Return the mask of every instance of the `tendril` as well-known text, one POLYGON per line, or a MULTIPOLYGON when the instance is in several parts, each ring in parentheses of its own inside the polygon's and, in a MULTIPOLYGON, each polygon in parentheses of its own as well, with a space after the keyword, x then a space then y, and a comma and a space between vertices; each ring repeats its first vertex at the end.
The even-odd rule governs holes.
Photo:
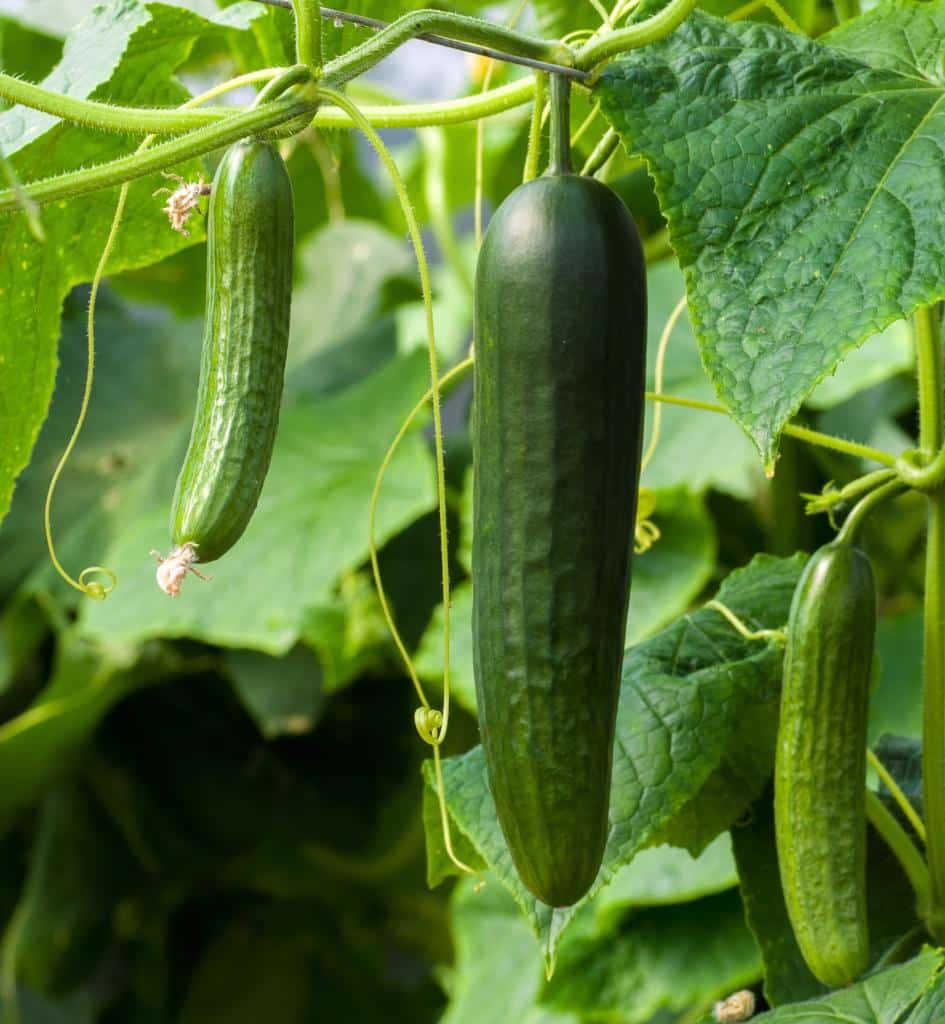
MULTIPOLYGON (((371 563, 384 615, 422 704, 415 719, 418 731, 433 747, 437 781, 437 793, 445 846, 449 857, 460 870, 472 874, 477 872, 455 856, 452 847, 439 749, 447 734, 450 703, 450 616, 451 606, 444 447, 440 402, 442 382, 439 377, 430 276, 419 225, 402 177, 387 147, 353 101, 343 94, 331 89, 319 87, 319 95, 346 112, 369 141, 387 172, 396 192, 416 256, 425 310, 431 385, 428 393, 433 415, 443 612, 443 707, 441 712, 434 712, 425 696, 414 666, 396 628, 383 588, 375 544, 376 502, 380 480, 376 481, 370 516, 371 563), (441 716, 434 721, 433 714, 441 716)), ((380 470, 385 471, 416 412, 416 408, 398 435, 380 470)))
POLYGON ((778 629, 771 629, 751 630, 734 612, 721 602, 713 600, 706 603, 705 608, 715 610, 724 617, 743 638, 750 641, 761 640, 773 640, 779 643, 785 643, 787 638, 785 631, 778 629))

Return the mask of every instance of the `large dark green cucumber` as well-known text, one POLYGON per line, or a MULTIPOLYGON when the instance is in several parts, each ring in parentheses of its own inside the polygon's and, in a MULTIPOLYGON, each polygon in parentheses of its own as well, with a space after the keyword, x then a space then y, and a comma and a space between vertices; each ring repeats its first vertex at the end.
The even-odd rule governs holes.
POLYGON ((800 949, 813 974, 824 983, 835 987, 854 981, 869 965, 869 943, 866 904, 866 834, 865 789, 867 715, 875 632, 876 598, 870 561, 860 549, 848 543, 834 542, 818 550, 809 560, 794 593, 789 621, 775 767, 775 820, 779 865, 787 910, 800 949))
POLYGON ((475 297, 475 331, 473 608, 475 673, 481 734, 499 820, 520 876, 528 888, 548 905, 570 905, 586 892, 598 872, 606 842, 614 730, 625 632, 643 422, 646 321, 645 263, 635 224, 619 197, 598 181, 563 172, 560 154, 555 173, 523 185, 508 197, 491 220, 479 257, 475 297))
POLYGON ((286 167, 274 145, 249 139, 227 149, 214 178, 209 210, 206 322, 196 411, 190 442, 177 484, 172 511, 172 536, 176 546, 193 545, 198 562, 210 562, 223 556, 242 535, 256 507, 269 466, 278 423, 289 329, 294 232, 292 187, 286 167))

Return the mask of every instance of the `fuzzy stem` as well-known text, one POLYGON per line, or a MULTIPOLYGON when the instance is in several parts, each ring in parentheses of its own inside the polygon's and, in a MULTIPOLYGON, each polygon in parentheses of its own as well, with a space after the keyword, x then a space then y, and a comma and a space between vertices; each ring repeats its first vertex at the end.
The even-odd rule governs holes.
POLYGON ((929 908, 931 890, 929 870, 921 854, 909 836, 896 819, 874 792, 867 788, 866 793, 866 811, 870 822, 886 843, 899 861, 916 894, 918 910, 923 917, 929 908))
MULTIPOLYGON (((25 185, 29 196, 40 205, 67 199, 122 184, 230 144, 251 135, 265 132, 314 111, 315 105, 309 102, 280 102, 233 115, 221 122, 202 128, 153 148, 144 153, 128 155, 93 168, 71 172, 25 185)), ((17 196, 11 189, 0 191, 0 215, 18 208, 17 196)))
POLYGON ((320 73, 322 55, 321 40, 321 14, 319 0, 292 0, 296 33, 296 50, 298 63, 306 66, 316 76, 320 73))
POLYGON ((199 110, 123 107, 90 100, 79 99, 59 94, 0 72, 0 98, 35 109, 71 122, 94 128, 136 136, 148 134, 177 134, 215 123, 232 114, 232 110, 214 108, 199 110))
POLYGON ((696 7, 698 0, 672 0, 652 17, 626 28, 605 34, 592 40, 577 53, 576 66, 582 69, 595 69, 611 58, 621 53, 644 46, 664 38, 676 29, 696 7))
POLYGON ((543 61, 551 61, 569 66, 573 65, 573 58, 569 50, 558 43, 538 39, 481 19, 433 10, 419 10, 404 15, 365 42, 325 65, 324 73, 327 84, 336 87, 364 73, 405 43, 421 35, 436 34, 460 41, 499 49, 513 55, 543 61))
POLYGON ((564 175, 572 173, 570 130, 570 82, 562 76, 556 74, 551 76, 550 87, 550 157, 548 173, 552 175, 564 175))

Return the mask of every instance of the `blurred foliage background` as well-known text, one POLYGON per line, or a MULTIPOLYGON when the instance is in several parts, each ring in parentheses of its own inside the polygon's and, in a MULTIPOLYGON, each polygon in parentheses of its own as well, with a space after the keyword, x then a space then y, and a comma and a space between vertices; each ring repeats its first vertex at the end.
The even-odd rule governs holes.
MULTIPOLYGON (((72 289, 63 306, 54 404, 0 533, 0 918, 5 923, 2 997, 26 1024, 149 1024, 437 1021, 453 1024, 681 1024, 698 1019, 716 998, 761 980, 761 957, 744 922, 730 840, 724 833, 697 858, 667 845, 645 851, 583 912, 560 950, 558 972, 546 982, 536 940, 500 885, 427 885, 421 800, 424 747, 413 728, 414 699, 382 620, 366 564, 368 502, 379 462, 406 414, 426 389, 423 320, 414 266, 396 202, 367 150, 348 133, 310 133, 285 145, 298 201, 297 261, 289 371, 277 450, 262 501, 246 537, 206 584, 191 578, 178 602, 158 593, 148 551, 168 546, 167 511, 192 418, 204 299, 202 228, 169 258, 110 278, 98 304, 98 375, 87 429, 59 488, 54 523, 64 563, 113 566, 121 583, 109 601, 80 603, 51 571, 42 534, 42 503, 50 475, 74 422, 84 380, 86 285, 72 289)), ((724 416, 666 407, 660 443, 642 483, 654 492, 659 541, 636 562, 627 643, 645 639, 685 612, 758 551, 807 551, 830 535, 827 523, 806 518, 798 495, 866 469, 786 440, 777 475, 767 482, 747 438, 724 416)), ((421 216, 435 268, 437 337, 445 367, 462 359, 471 340, 475 126, 387 133, 421 216)), ((387 476, 378 516, 382 568, 399 622, 425 680, 436 689, 442 662, 432 459, 427 425, 409 435, 387 476)), ((867 538, 882 588, 881 659, 873 731, 918 735, 919 569, 923 505, 918 496, 882 510, 867 538)), ((905 447, 914 425, 911 334, 902 323, 864 346, 814 392, 802 418, 821 429, 894 450, 905 447)), ((445 410, 455 590, 455 672, 459 703, 448 754, 476 743, 469 626, 470 384, 453 390, 445 410)), ((64 32, 89 12, 88 0, 3 0, 0 4, 0 67, 38 81, 61 59, 64 32)), ((178 76, 190 88, 288 55, 289 18, 261 7, 248 28, 201 30, 178 76)), ((604 174, 638 219, 651 257, 650 363, 663 325, 684 290, 644 168, 618 154, 604 174)), ((481 85, 481 65, 413 43, 351 91, 357 97, 399 99, 461 94, 481 85)), ((485 124, 486 212, 520 181, 529 111, 520 109, 485 124)), ((670 340, 665 390, 712 399, 685 315, 670 340)), ((597 21, 592 5, 545 1, 526 15, 533 27, 552 34, 597 21)), ((810 32, 831 24, 826 8, 800 0, 788 6, 810 32)), ((393 0, 346 4, 384 18, 414 6, 393 0)), ((469 2, 450 6, 504 20, 517 5, 469 2)), ((604 131, 598 118, 577 143, 585 157, 604 131)), ((176 4, 211 18, 213 0, 176 4)), ((360 38, 348 28, 335 30, 339 49, 360 38)), ((577 97, 574 126, 592 110, 577 97)), ((494 85, 517 73, 498 67, 494 85)))

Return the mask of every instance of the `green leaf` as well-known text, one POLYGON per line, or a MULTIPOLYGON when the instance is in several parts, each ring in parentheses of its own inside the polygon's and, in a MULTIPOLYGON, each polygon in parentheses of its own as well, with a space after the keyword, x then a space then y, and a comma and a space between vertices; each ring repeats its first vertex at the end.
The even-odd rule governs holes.
POLYGON ((738 894, 729 892, 684 904, 645 911, 631 919, 618 935, 604 935, 590 942, 564 944, 557 969, 542 997, 542 1002, 556 1009, 574 1012, 589 1020, 618 1020, 625 1024, 646 1024, 660 1011, 681 1011, 696 1007, 709 1007, 715 999, 757 982, 761 974, 761 960, 752 936, 744 922, 738 894))
POLYGON ((260 925, 249 927, 242 921, 234 924, 212 943, 196 968, 179 1017, 180 1024, 204 1024, 212 1020, 227 1021, 236 1024, 256 1024, 267 1017, 277 1005, 280 1024, 303 1024, 310 1020, 316 996, 308 951, 297 935, 268 935, 260 925))
MULTIPOLYGON (((52 526, 59 557, 75 574, 91 561, 100 564, 115 513, 121 511, 143 475, 174 447, 192 415, 202 326, 193 320, 182 323, 156 313, 143 315, 113 300, 106 290, 100 297, 97 319, 98 351, 94 394, 82 436, 58 488, 52 511, 52 526), (127 357, 133 339, 134 359, 127 357)), ((51 589, 67 607, 76 602, 75 593, 59 583, 49 563, 43 531, 43 505, 49 481, 75 423, 83 388, 86 352, 84 303, 78 294, 67 302, 60 344, 61 365, 52 406, 34 450, 33 460, 18 482, 10 513, 0 526, 6 556, 0 563, 0 591, 12 592, 32 570, 35 574, 25 589, 34 592, 51 589)))
MULTIPOLYGON (((767 752, 776 717, 782 652, 776 644, 745 641, 717 612, 703 608, 677 621, 658 635, 626 652, 617 724, 610 808, 610 835, 601 871, 588 900, 645 846, 662 839, 677 815, 712 781, 715 772, 721 772, 730 791, 736 771, 755 761, 758 777, 738 776, 742 788, 739 801, 728 800, 727 816, 714 804, 711 811, 717 832, 725 828, 760 791, 770 773, 771 761, 762 764, 750 732, 760 732, 761 748, 767 752)), ((552 963, 559 940, 578 907, 552 911, 529 894, 519 880, 500 829, 488 785, 482 748, 443 762, 449 810, 455 825, 472 843, 489 868, 512 893, 541 942, 547 960, 552 963)), ((773 628, 784 624, 804 556, 781 560, 760 554, 749 566, 730 574, 717 597, 753 628, 773 628)), ((429 867, 432 877, 450 869, 446 864, 429 867)), ((429 762, 424 767, 428 787, 433 783, 429 762)), ((699 836, 703 846, 712 837, 699 836)))
POLYGON ((535 1005, 542 981, 540 964, 535 956, 534 941, 513 902, 500 886, 491 882, 477 892, 473 881, 466 881, 457 887, 452 899, 451 914, 456 953, 456 965, 450 972, 447 985, 450 1003, 442 1024, 552 1024, 577 1024, 577 1017, 563 1014, 535 1005))
POLYGON ((945 976, 940 974, 936 979, 929 990, 925 993, 920 1001, 908 1018, 906 1024, 935 1024, 945 1016, 945 976))
POLYGON ((48 73, 60 58, 62 49, 61 43, 46 33, 30 28, 11 18, 0 16, 0 67, 5 73, 24 77, 31 80, 41 79, 48 73))
MULTIPOLYGON (((243 538, 229 555, 211 566, 212 583, 193 579, 179 598, 170 601, 156 586, 148 551, 167 542, 167 516, 183 446, 155 466, 115 516, 115 530, 100 563, 112 567, 119 577, 119 588, 106 602, 83 604, 81 622, 86 633, 137 642, 155 636, 187 636, 224 646, 251 648, 278 656, 298 642, 311 609, 330 602, 340 575, 356 567, 367 557, 369 505, 377 470, 388 446, 426 384, 427 367, 422 352, 387 364, 366 380, 329 397, 299 398, 283 409, 272 463, 258 508, 243 538)), ((420 432, 414 431, 403 443, 389 469, 378 507, 377 538, 381 544, 432 506, 434 499, 429 455, 420 432)))
MULTIPOLYGON (((757 1024, 836 1024, 841 1021, 845 1024, 887 1024, 898 1021, 920 998, 931 985, 935 984, 934 993, 941 989, 941 978, 936 978, 943 966, 942 951, 927 950, 908 963, 889 968, 857 984, 821 999, 787 1005, 752 1019, 757 1024)), ((920 1018, 912 1024, 919 1024, 920 1018)))
POLYGON ((945 294, 945 200, 936 171, 945 145, 945 114, 940 66, 945 26, 945 3, 885 0, 855 28, 836 30, 822 44, 767 26, 722 21, 697 12, 667 39, 624 55, 606 70, 598 90, 605 112, 626 143, 648 159, 675 251, 686 274, 690 305, 706 368, 720 397, 754 441, 768 467, 773 467, 779 432, 817 382, 829 374, 844 355, 873 334, 945 294))
POLYGON ((807 399, 805 404, 814 409, 821 410, 833 407, 861 392, 894 376, 912 371, 914 363, 913 331, 908 321, 896 321, 882 332, 870 338, 859 348, 853 350, 845 357, 834 374, 826 378, 818 385, 807 399))
POLYGON ((716 550, 715 527, 702 499, 683 487, 657 492, 655 510, 651 518, 662 534, 650 550, 634 555, 632 581, 626 640, 629 646, 646 638, 684 611, 706 584, 715 568, 716 550))
POLYGON ((224 653, 224 665, 231 677, 234 688, 244 706, 258 724, 261 732, 268 739, 283 735, 295 735, 310 731, 318 721, 325 698, 320 665, 314 653, 304 646, 297 646, 280 659, 256 651, 232 650, 224 653))
POLYGON ((116 644, 101 647, 66 633, 62 639, 51 679, 30 707, 0 726, 0 773, 5 781, 0 793, 0 832, 8 828, 23 807, 33 800, 49 782, 68 767, 69 760, 84 744, 110 707, 129 693, 158 679, 166 679, 182 669, 183 660, 165 649, 154 647, 146 648, 139 659, 135 652, 116 644))
POLYGON ((881 618, 878 623, 876 644, 880 662, 880 675, 877 687, 870 699, 870 739, 873 743, 883 732, 917 738, 922 735, 922 654, 923 618, 921 608, 898 615, 881 618))
POLYGON ((739 884, 731 844, 728 834, 721 833, 696 859, 680 848, 663 845, 640 851, 629 864, 618 870, 610 883, 598 894, 593 903, 595 912, 602 929, 631 909, 684 903, 722 892, 739 884))
POLYGON ((71 781, 53 788, 42 803, 36 842, 18 916, 14 953, 18 978, 33 990, 47 995, 66 994, 82 984, 97 966, 105 950, 114 905, 127 894, 138 875, 123 842, 84 788, 71 781))
MULTIPOLYGON (((73 285, 91 279, 111 224, 118 192, 114 189, 42 209, 45 244, 35 240, 22 213, 5 219, 0 247, 0 291, 6 328, 0 341, 0 390, 7 398, 0 409, 0 518, 7 513, 15 479, 27 463, 51 397, 56 371, 56 349, 62 300, 73 285)), ((47 88, 74 97, 104 99, 117 104, 175 106, 189 96, 173 75, 202 35, 221 32, 221 24, 243 27, 256 4, 232 9, 216 24, 180 8, 157 4, 147 7, 136 0, 119 0, 107 7, 97 7, 67 40, 61 62, 42 84, 47 88)), ((0 144, 24 182, 107 160, 135 149, 138 140, 72 127, 40 112, 14 107, 0 114, 0 144)), ((166 182, 157 174, 132 185, 122 229, 109 263, 110 272, 150 264, 191 243, 170 229, 160 200, 151 194, 166 182)), ((193 161, 176 169, 194 179, 201 164, 193 161)))
MULTIPOLYGON (((762 478, 753 447, 740 428, 729 417, 710 412, 662 404, 660 408, 660 438, 653 457, 642 475, 642 485, 656 490, 684 486, 697 493, 713 488, 743 499, 751 499, 756 494, 762 478)), ((669 339, 664 369, 663 392, 701 401, 716 401, 713 389, 704 371, 688 314, 684 312, 679 318, 669 339)), ((673 260, 663 260, 648 270, 648 291, 647 388, 655 389, 655 367, 661 335, 672 311, 684 293, 684 277, 673 260)), ((650 402, 646 410, 647 431, 644 450, 649 446, 658 403, 650 402)))

